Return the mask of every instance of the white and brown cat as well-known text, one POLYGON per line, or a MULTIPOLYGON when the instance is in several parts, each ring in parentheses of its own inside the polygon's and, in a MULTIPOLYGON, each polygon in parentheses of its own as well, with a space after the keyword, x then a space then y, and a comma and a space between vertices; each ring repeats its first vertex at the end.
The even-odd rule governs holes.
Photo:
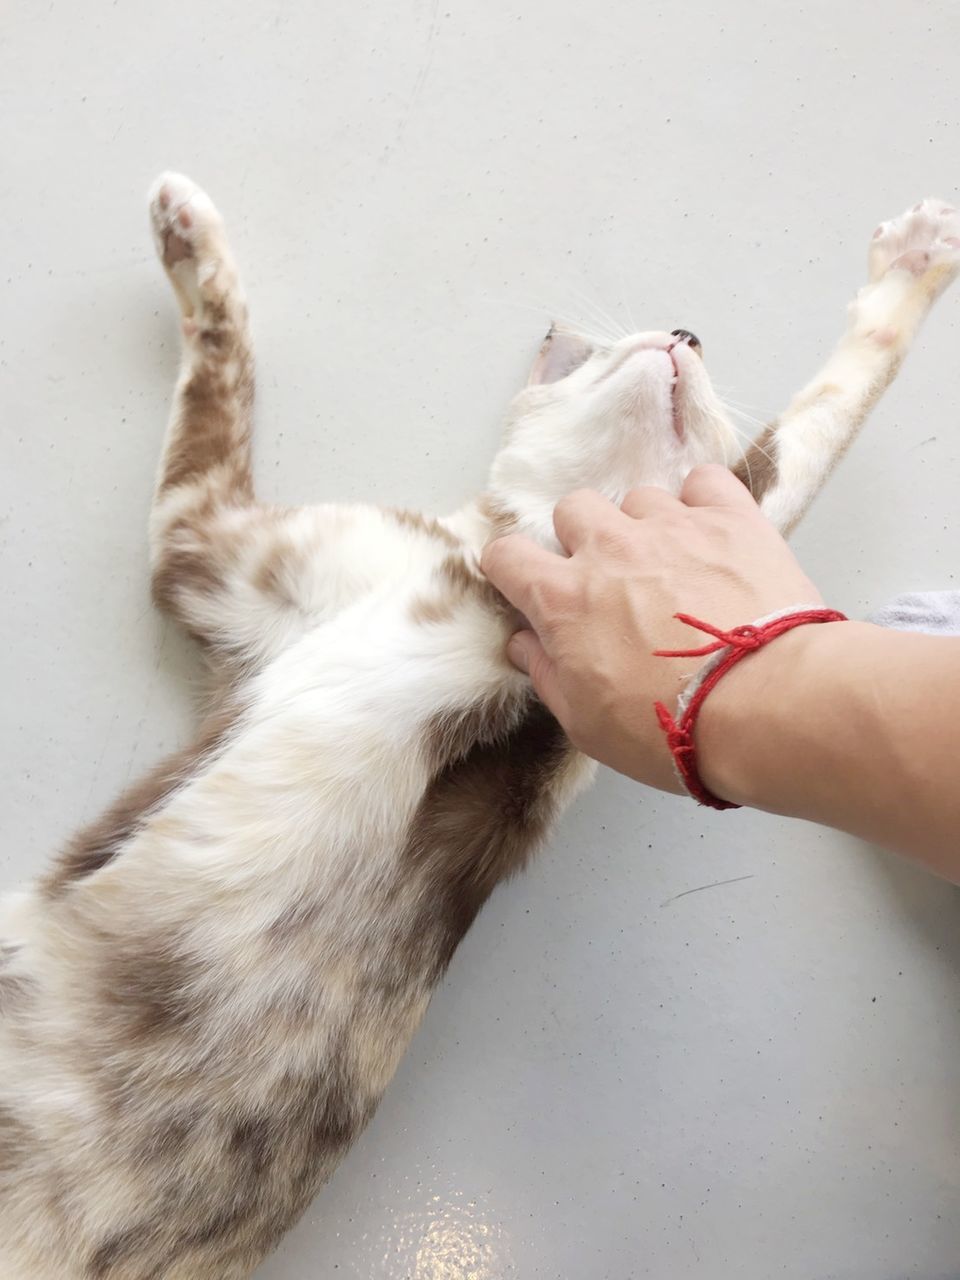
MULTIPOLYGON (((552 507, 569 490, 590 485, 617 502, 640 482, 676 491, 693 464, 732 458, 735 438, 690 333, 647 332, 606 347, 569 332, 551 331, 509 416, 485 495, 446 519, 364 506, 268 507, 256 502, 249 460, 254 375, 245 304, 219 213, 194 182, 169 173, 152 190, 151 213, 157 245, 182 311, 183 359, 151 516, 154 599, 196 638, 220 678, 220 703, 193 746, 159 768, 74 840, 44 879, 0 902, 0 1275, 6 1280, 241 1280, 301 1213, 371 1116, 457 944, 497 882, 521 867, 591 770, 503 655, 513 618, 475 568, 480 547, 494 532, 515 527, 553 547, 552 507)), ((896 370, 929 306, 960 267, 960 215, 929 199, 874 235, 869 282, 851 305, 848 330, 832 358, 738 468, 782 530, 798 520, 896 370)))

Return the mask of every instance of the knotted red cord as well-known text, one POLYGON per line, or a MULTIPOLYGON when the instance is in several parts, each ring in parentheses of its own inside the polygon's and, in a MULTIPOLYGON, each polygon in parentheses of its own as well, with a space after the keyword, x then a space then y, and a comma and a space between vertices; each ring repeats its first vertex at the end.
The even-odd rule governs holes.
POLYGON ((741 807, 716 796, 705 786, 699 774, 693 733, 703 702, 720 680, 746 656, 796 627, 807 624, 846 621, 846 616, 838 611, 823 608, 799 610, 776 618, 766 623, 741 625, 725 631, 683 613, 675 614, 676 620, 715 638, 713 643, 689 650, 657 650, 653 656, 672 657, 704 657, 728 649, 728 653, 711 668, 696 688, 677 722, 664 705, 658 700, 654 705, 659 724, 664 731, 679 774, 688 792, 702 805, 722 810, 741 807))

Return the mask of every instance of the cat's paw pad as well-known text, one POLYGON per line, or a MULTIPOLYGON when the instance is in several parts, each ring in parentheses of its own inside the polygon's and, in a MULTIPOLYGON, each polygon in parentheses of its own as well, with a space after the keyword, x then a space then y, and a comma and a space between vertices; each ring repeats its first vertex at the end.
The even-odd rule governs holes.
POLYGON ((928 198, 897 218, 883 223, 876 229, 871 243, 869 264, 871 281, 877 281, 891 271, 901 270, 921 278, 931 273, 931 279, 945 284, 960 268, 960 211, 941 199, 928 198))
POLYGON ((169 172, 161 175, 154 184, 149 195, 150 218, 158 253, 166 268, 172 269, 185 260, 202 258, 213 246, 213 242, 222 232, 222 220, 210 197, 192 180, 181 174, 169 172))

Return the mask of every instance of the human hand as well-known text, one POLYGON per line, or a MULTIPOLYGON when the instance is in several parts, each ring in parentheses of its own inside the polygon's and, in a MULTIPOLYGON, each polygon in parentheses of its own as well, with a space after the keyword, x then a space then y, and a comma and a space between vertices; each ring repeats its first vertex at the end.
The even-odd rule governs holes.
MULTIPOLYGON (((792 606, 823 603, 777 530, 762 515, 746 488, 722 466, 703 466, 689 473, 679 499, 653 487, 631 491, 620 509, 595 492, 581 491, 560 501, 554 515, 555 532, 568 557, 552 553, 518 534, 488 543, 480 562, 487 577, 528 620, 531 629, 516 632, 507 649, 512 663, 529 674, 536 691, 580 750, 626 775, 665 790, 682 790, 652 706, 658 699, 672 709, 683 680, 703 660, 654 657, 654 650, 692 648, 707 640, 673 618, 682 611, 726 629, 792 606)), ((701 718, 703 734, 732 692, 746 699, 745 682, 764 678, 771 653, 784 655, 796 633, 792 633, 733 670, 710 695, 701 718)), ((701 750, 700 772, 709 785, 710 763, 701 750)))

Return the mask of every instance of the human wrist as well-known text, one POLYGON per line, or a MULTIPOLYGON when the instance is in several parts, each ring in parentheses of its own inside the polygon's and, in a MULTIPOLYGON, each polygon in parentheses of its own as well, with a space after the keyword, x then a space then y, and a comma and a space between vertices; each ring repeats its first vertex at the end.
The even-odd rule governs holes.
POLYGON ((703 704, 696 730, 697 761, 701 778, 713 794, 734 804, 787 812, 797 811, 796 787, 805 770, 803 756, 809 751, 811 735, 806 732, 806 716, 830 666, 838 628, 832 624, 800 625, 752 653, 724 676, 703 704))

